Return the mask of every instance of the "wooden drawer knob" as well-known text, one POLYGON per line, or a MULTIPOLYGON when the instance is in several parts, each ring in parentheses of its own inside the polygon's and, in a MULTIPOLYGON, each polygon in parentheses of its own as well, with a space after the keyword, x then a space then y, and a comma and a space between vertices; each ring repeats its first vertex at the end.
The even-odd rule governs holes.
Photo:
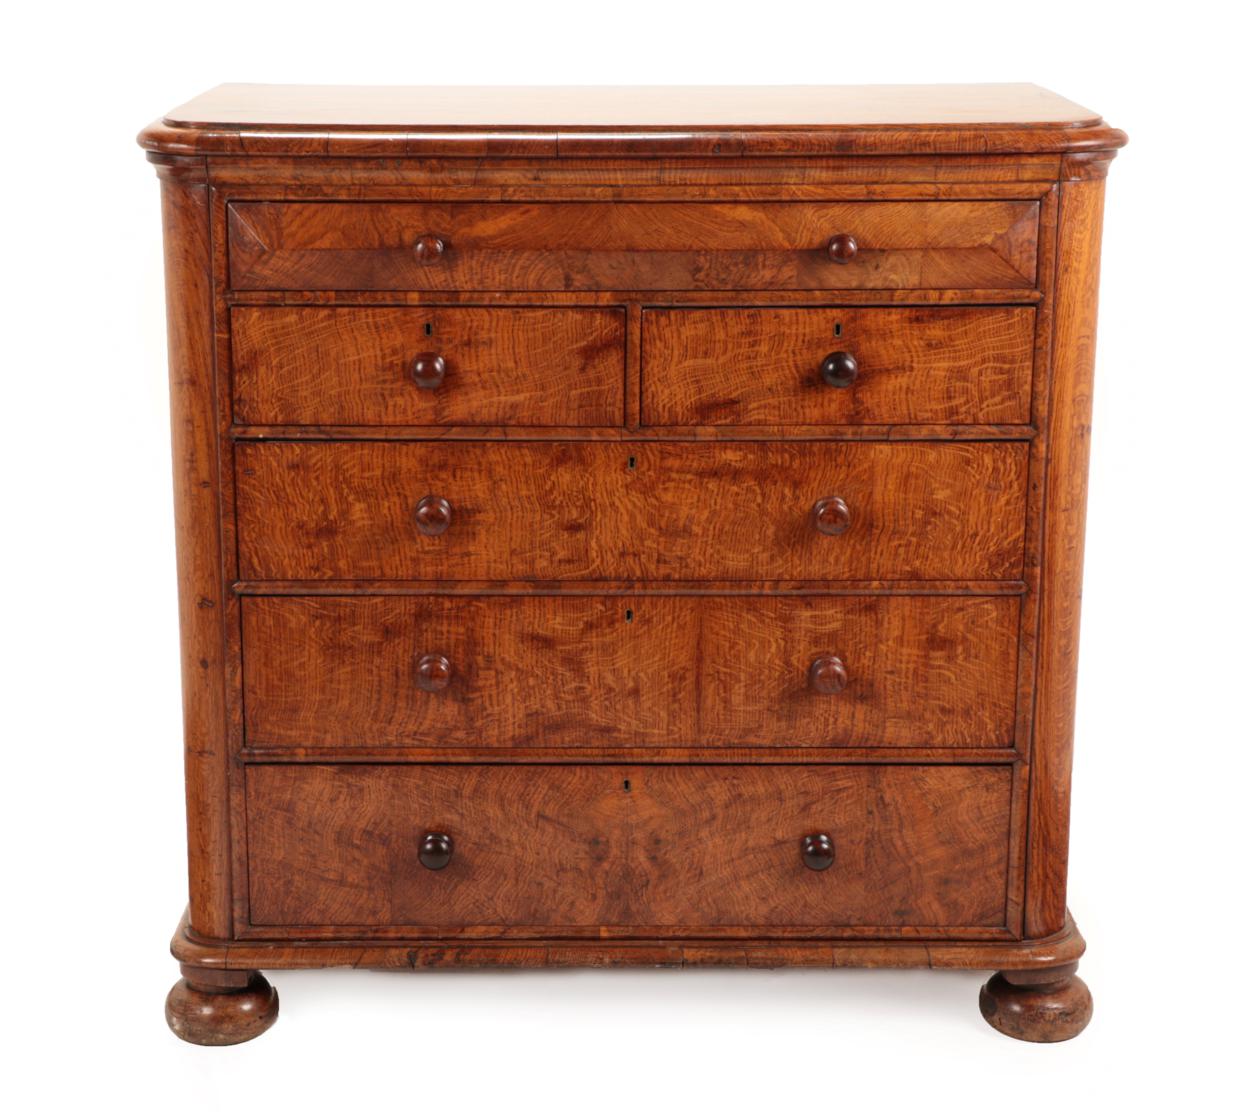
POLYGON ((428 869, 437 871, 446 867, 451 859, 453 851, 453 842, 449 834, 430 832, 425 834, 420 845, 419 858, 422 865, 428 869))
POLYGON ((845 665, 839 657, 832 655, 821 655, 813 661, 809 670, 809 681, 811 689, 820 694, 836 694, 844 690, 848 683, 848 675, 845 665))
POLYGON ((841 498, 836 496, 821 499, 814 505, 812 514, 814 525, 818 532, 828 536, 837 536, 847 531, 851 524, 851 513, 847 503, 841 498))
POLYGON ((417 503, 414 515, 418 528, 426 536, 437 536, 443 534, 452 522, 452 507, 445 498, 427 494, 417 503))
POLYGON ((445 240, 437 235, 429 233, 419 237, 412 248, 418 261, 424 263, 433 262, 443 257, 447 251, 449 246, 445 240))
POLYGON ((802 858, 806 867, 815 871, 823 871, 831 867, 834 861, 834 842, 827 834, 814 834, 803 837, 801 845, 802 858))
POLYGON ((437 388, 443 383, 446 373, 446 363, 440 354, 427 352, 418 354, 414 359, 411 372, 413 380, 420 389, 433 390, 437 388))
POLYGON ((452 674, 451 664, 445 656, 438 654, 425 654, 417 663, 417 684, 420 689, 428 693, 436 693, 446 690, 450 682, 452 674))
POLYGON ((820 374, 827 385, 837 388, 845 388, 851 386, 858 374, 858 365, 856 359, 851 353, 844 351, 836 351, 827 355, 820 367, 820 374))
POLYGON ((827 254, 834 263, 845 264, 853 260, 857 254, 858 246, 854 237, 849 234, 840 233, 830 238, 827 247, 827 254))

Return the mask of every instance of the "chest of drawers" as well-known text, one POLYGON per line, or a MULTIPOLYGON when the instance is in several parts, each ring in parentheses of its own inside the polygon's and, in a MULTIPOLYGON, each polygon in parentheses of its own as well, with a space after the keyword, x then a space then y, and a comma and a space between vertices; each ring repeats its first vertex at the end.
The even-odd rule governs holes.
POLYGON ((1067 827, 1099 242, 1106 167, 1126 137, 1083 108, 1032 86, 571 90, 223 86, 174 111, 139 137, 162 179, 184 690, 190 905, 172 945, 183 972, 166 1005, 178 1035, 206 1045, 245 1041, 274 1021, 278 998, 259 970, 332 966, 908 966, 996 970, 980 995, 984 1017, 1003 1033, 1043 1042, 1073 1037, 1090 1017, 1091 997, 1074 970, 1084 945, 1066 910, 1067 827))

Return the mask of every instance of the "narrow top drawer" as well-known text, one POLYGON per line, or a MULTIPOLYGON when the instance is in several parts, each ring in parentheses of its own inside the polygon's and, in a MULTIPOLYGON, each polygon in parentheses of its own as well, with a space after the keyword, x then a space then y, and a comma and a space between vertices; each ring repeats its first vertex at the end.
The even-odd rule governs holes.
POLYGON ((229 264, 231 284, 235 289, 472 291, 602 289, 610 290, 1031 288, 1035 285, 1038 202, 1031 200, 783 203, 461 203, 235 202, 229 208, 229 264))

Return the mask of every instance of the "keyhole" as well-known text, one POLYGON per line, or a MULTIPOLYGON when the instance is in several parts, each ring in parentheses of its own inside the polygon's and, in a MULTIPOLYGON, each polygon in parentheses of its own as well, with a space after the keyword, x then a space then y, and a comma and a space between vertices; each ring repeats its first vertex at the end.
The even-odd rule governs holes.
POLYGON ((628 456, 628 469, 633 470, 635 469, 637 464, 635 456, 628 456))
POLYGON ((842 330, 842 322, 836 322, 834 326, 834 336, 837 338, 841 336, 842 330))
POLYGON ((433 324, 429 322, 426 322, 424 328, 425 335, 429 337, 433 334, 433 324))
POLYGON ((627 608, 625 611, 625 621, 632 624, 634 617, 633 609, 627 608))
POLYGON ((630 793, 631 789, 631 782, 628 778, 623 781, 623 789, 625 793, 630 793))

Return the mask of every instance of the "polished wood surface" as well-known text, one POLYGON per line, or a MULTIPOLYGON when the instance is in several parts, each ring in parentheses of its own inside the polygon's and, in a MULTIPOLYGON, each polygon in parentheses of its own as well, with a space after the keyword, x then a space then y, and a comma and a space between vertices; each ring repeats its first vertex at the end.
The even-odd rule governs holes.
POLYGON ((1125 136, 1089 112, 1032 86, 549 91, 224 87, 145 130, 140 139, 163 180, 185 713, 191 908, 172 946, 184 972, 166 1007, 174 1033, 199 1044, 244 1041, 273 1022, 278 1001, 258 970, 343 965, 408 969, 487 965, 903 965, 991 969, 982 1014, 1001 1033, 1037 1042, 1072 1038, 1090 1018, 1090 995, 1074 970, 1084 947, 1065 908, 1073 718, 1100 227, 1106 170, 1125 136))
POLYGON ((1063 923, 1066 911, 1070 792, 1078 666, 1078 648, 1095 352, 1095 337, 1104 190, 1103 177, 1064 183, 1060 197, 1059 270, 1055 309, 1053 368, 1049 409, 1051 433, 1046 493, 1047 511, 1042 559, 1047 575, 1041 594, 1040 651, 1034 730, 1036 760, 1031 792, 1032 807, 1026 919, 1029 934, 1049 934, 1063 923))
POLYGON ((873 423, 1028 423, 1034 352, 1035 312, 1033 308, 753 308, 643 311, 642 421, 649 425, 809 425, 873 423), (843 356, 825 373, 822 365, 835 354, 843 356))
POLYGON ((225 808, 228 791, 227 772, 230 761, 226 712, 227 667, 223 627, 225 599, 221 526, 218 511, 219 460, 212 344, 209 194, 202 175, 193 169, 189 173, 162 175, 161 195, 164 232, 174 504, 181 653, 188 858, 191 926, 210 936, 228 936, 231 926, 231 845, 225 808))
POLYGON ((251 936, 224 941, 206 938, 189 930, 184 916, 171 941, 171 952, 180 963, 232 973, 254 968, 293 970, 334 967, 412 972, 449 968, 642 967, 807 968, 922 968, 949 970, 1005 968, 1017 972, 1045 971, 1076 962, 1085 952, 1085 940, 1070 918, 1059 934, 1024 940, 1001 936, 962 939, 910 936, 869 938, 785 939, 776 936, 703 938, 673 936, 627 939, 544 938, 452 939, 446 935, 367 938, 358 935, 326 938, 251 936))
POLYGON ((236 446, 240 571, 244 578, 561 579, 1018 578, 1022 572, 1027 452, 1021 443, 796 445, 761 443, 711 447, 696 444, 484 443, 472 445, 389 443, 247 443, 236 446), (450 504, 451 525, 432 539, 416 528, 415 508, 432 496, 450 504), (815 521, 815 503, 832 498, 844 500, 852 519, 835 538, 815 521))
POLYGON ((449 425, 618 426, 624 417, 625 315, 616 309, 450 307, 400 308, 247 307, 231 311, 231 342, 235 419, 245 424, 445 426, 449 425))
POLYGON ((139 143, 151 151, 175 155, 212 154, 321 156, 332 155, 398 156, 419 153, 443 155, 622 154, 660 156, 704 152, 727 158, 747 155, 956 153, 985 156, 1000 152, 1051 152, 1121 147, 1127 138, 1087 109, 1033 84, 982 85, 451 87, 407 87, 223 85, 174 110, 140 134, 139 143))
POLYGON ((247 770, 250 900, 255 926, 391 929, 415 933, 451 928, 471 938, 538 933, 622 933, 699 926, 712 933, 765 926, 807 937, 846 928, 858 936, 874 936, 879 929, 1003 926, 1011 772, 1007 767, 589 766, 322 766, 256 765, 247 770), (425 833, 433 829, 451 836, 457 848, 444 869, 430 872, 418 860, 425 833), (830 835, 836 848, 834 867, 822 873, 805 866, 802 842, 815 829, 830 835))
POLYGON ((257 597, 243 602, 244 698, 250 747, 317 745, 350 749, 401 745, 535 747, 657 746, 666 744, 793 746, 1007 746, 1013 743, 1019 601, 1016 597, 912 596, 844 597, 573 597, 563 596, 257 597), (838 692, 810 685, 813 661, 836 654, 846 677, 838 692), (423 682, 422 662, 431 655, 443 660, 438 691, 423 682))
POLYGON ((702 126, 717 125, 802 126, 1024 124, 1080 125, 1098 123, 1098 114, 1033 84, 782 86, 362 86, 264 85, 228 82, 171 111, 163 118, 172 125, 201 128, 227 124, 295 128, 456 127, 491 128, 538 126, 702 126))
POLYGON ((916 288, 1032 288, 1036 271, 1037 202, 995 201, 796 203, 568 203, 416 204, 410 203, 236 202, 229 207, 230 280, 237 290, 313 290, 552 291, 574 288, 610 290, 916 288), (854 259, 834 263, 825 249, 831 234, 853 232, 859 245, 854 259), (433 228, 444 245, 436 260, 419 251, 433 228))

